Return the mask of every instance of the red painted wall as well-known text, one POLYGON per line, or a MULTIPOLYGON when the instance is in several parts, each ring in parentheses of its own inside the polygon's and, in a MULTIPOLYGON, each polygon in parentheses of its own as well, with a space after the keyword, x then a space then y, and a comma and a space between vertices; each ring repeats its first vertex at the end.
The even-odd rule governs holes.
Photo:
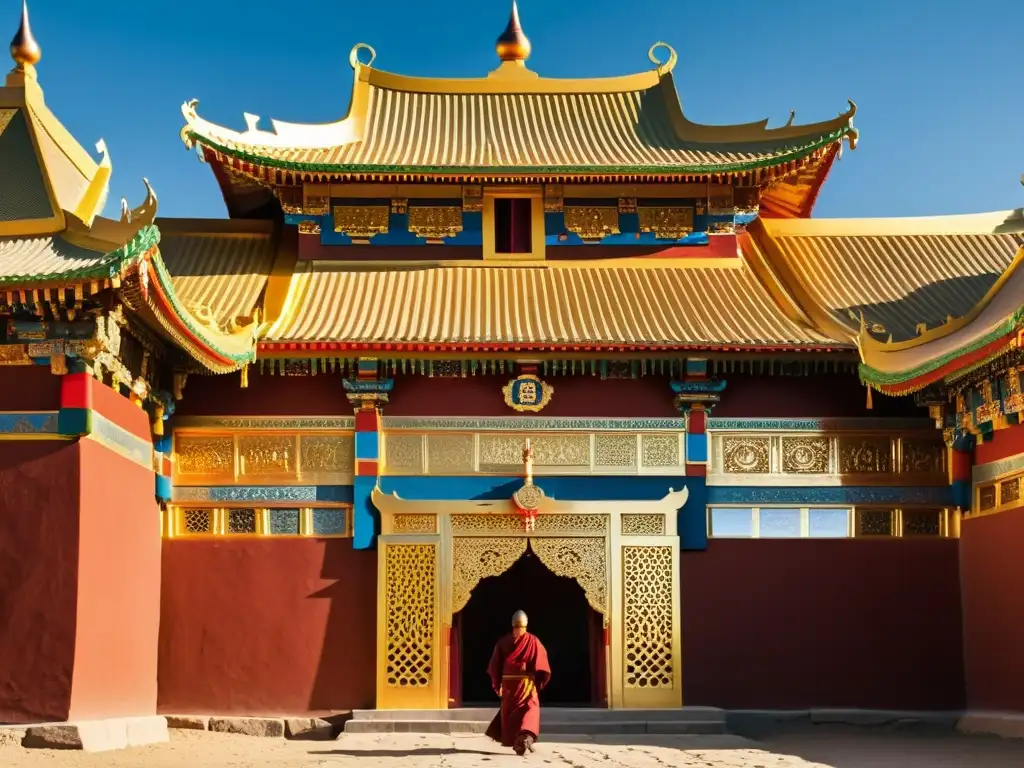
POLYGON ((29 411, 55 411, 60 408, 61 377, 52 374, 48 366, 34 366, 0 366, 0 411, 24 412, 29 411))
POLYGON ((964 520, 961 531, 961 576, 963 597, 964 649, 968 709, 1002 711, 1024 711, 1024 612, 1021 605, 1024 592, 1024 568, 1021 563, 1024 550, 1024 507, 1015 510, 964 520))
POLYGON ((977 465, 988 463, 1019 454, 1024 452, 1024 424, 1021 424, 994 432, 990 440, 977 445, 975 449, 974 462, 977 465))
MULTIPOLYGON (((874 397, 874 409, 865 409, 866 391, 854 376, 825 375, 806 377, 753 376, 726 376, 728 386, 713 414, 717 417, 770 418, 877 416, 927 417, 927 410, 915 406, 910 398, 874 397)), ((177 410, 179 415, 281 415, 332 416, 351 415, 352 408, 345 396, 340 373, 295 378, 251 373, 248 389, 240 389, 238 376, 191 376, 177 410)), ((553 376, 546 378, 555 388, 554 398, 541 415, 565 417, 619 417, 650 418, 678 416, 667 377, 647 376, 632 380, 603 380, 592 376, 553 376)), ((474 376, 458 379, 397 375, 385 416, 481 416, 513 414, 503 401, 502 388, 512 376, 474 376)))
POLYGON ((80 440, 80 504, 77 633, 70 718, 75 719, 154 714, 157 697, 157 649, 159 629, 160 569, 161 548, 159 511, 154 496, 153 472, 115 453, 91 439, 80 440))
POLYGON ((266 715, 311 713, 374 707, 375 695, 376 590, 377 552, 353 550, 348 539, 267 539, 222 541, 164 541, 159 659, 159 712, 266 715))
POLYGON ((0 634, 0 724, 64 720, 69 713, 76 630, 76 576, 78 561, 78 471, 79 447, 76 443, 52 441, 0 441, 0 615, 4 621, 0 634))
POLYGON ((681 553, 681 602, 684 704, 731 708, 794 709, 817 707, 929 710, 958 710, 964 703, 957 540, 820 541, 711 539, 706 552, 681 553))

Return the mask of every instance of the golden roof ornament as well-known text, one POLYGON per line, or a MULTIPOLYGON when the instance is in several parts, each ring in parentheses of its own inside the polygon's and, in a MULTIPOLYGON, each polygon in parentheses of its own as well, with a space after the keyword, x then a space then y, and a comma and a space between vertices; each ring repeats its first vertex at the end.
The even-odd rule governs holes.
POLYGON ((22 70, 30 69, 40 61, 42 53, 41 49, 34 37, 31 30, 27 5, 27 0, 23 0, 22 16, 20 25, 10 44, 10 53, 17 66, 16 68, 22 70))
POLYGON ((510 17, 507 27, 498 39, 496 45, 496 50, 499 57, 503 62, 524 62, 529 58, 532 48, 531 43, 521 28, 516 0, 513 0, 510 17))

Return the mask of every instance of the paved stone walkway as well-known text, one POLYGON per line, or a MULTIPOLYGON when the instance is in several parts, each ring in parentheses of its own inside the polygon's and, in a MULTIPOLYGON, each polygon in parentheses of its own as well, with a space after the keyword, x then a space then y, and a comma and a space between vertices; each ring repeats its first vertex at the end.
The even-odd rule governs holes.
POLYGON ((277 766, 284 768, 332 767, 387 768, 501 768, 506 765, 551 768, 1016 768, 1024 767, 1024 743, 954 735, 862 730, 815 732, 772 736, 764 744, 733 736, 683 737, 628 736, 616 737, 559 737, 557 741, 542 742, 534 755, 521 759, 477 735, 442 736, 406 734, 349 735, 332 742, 289 741, 197 732, 173 732, 170 744, 101 754, 23 749, 15 746, 0 747, 0 765, 10 768, 130 768, 251 768, 277 766))

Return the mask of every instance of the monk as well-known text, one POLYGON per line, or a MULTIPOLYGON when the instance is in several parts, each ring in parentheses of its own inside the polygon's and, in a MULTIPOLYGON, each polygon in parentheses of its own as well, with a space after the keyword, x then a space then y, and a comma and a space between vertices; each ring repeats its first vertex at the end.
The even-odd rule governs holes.
POLYGON ((489 725, 485 735, 507 747, 512 747, 517 755, 523 756, 528 749, 532 753, 539 735, 540 711, 538 691, 544 688, 550 679, 551 672, 546 650, 538 638, 527 631, 528 618, 523 611, 517 611, 512 618, 512 632, 497 641, 488 669, 494 691, 501 699, 501 709, 489 725))

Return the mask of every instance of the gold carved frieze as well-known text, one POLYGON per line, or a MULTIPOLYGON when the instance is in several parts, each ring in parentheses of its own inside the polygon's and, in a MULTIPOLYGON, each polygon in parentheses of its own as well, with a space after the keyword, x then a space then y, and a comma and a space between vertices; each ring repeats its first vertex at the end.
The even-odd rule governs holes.
MULTIPOLYGON (((533 533, 537 535, 558 536, 605 536, 608 532, 608 516, 597 514, 541 514, 535 519, 533 533)), ((522 518, 516 514, 455 514, 450 517, 452 535, 471 536, 523 536, 522 518)))
POLYGON ((638 213, 641 232, 653 232, 658 239, 677 240, 693 232, 693 224, 694 210, 689 207, 638 207, 638 213))
POLYGON ((290 475, 296 473, 296 435, 242 435, 238 437, 239 474, 248 477, 255 477, 271 475, 290 475))
POLYGON ((32 360, 26 352, 26 348, 24 344, 4 344, 0 346, 0 366, 33 365, 32 360))
POLYGON ((461 611, 469 601, 472 591, 482 579, 500 575, 510 568, 525 552, 528 543, 526 538, 461 538, 457 537, 452 540, 452 614, 461 611))
POLYGON ((673 611, 675 591, 672 548, 667 546, 625 546, 623 550, 623 587, 624 687, 639 689, 670 689, 674 686, 675 671, 673 658, 674 622, 673 611))
POLYGON ((637 465, 638 449, 636 436, 632 434, 597 434, 594 441, 594 465, 600 467, 635 469, 637 465))
POLYGON ((354 467, 354 443, 352 435, 301 435, 300 440, 300 472, 303 478, 341 476, 352 475, 354 467))
POLYGON ((413 206, 408 209, 408 230, 419 237, 431 240, 435 240, 454 237, 463 230, 461 207, 448 205, 449 206, 413 206))
POLYGON ((319 222, 311 221, 299 221, 298 228, 298 233, 301 235, 321 235, 321 226, 319 222))
POLYGON ((892 439, 885 437, 839 437, 839 470, 841 474, 864 474, 889 473, 893 472, 892 439))
POLYGON ((413 434, 409 435, 389 433, 385 435, 385 465, 390 473, 397 474, 422 474, 424 470, 423 434, 413 434))
POLYGON ((335 206, 333 212, 334 226, 335 232, 343 234, 355 239, 367 239, 379 234, 387 233, 389 228, 390 205, 380 206, 335 206))
POLYGON ((559 212, 563 210, 564 192, 564 186, 561 184, 545 184, 543 189, 544 201, 544 212, 559 212))
POLYGON ((234 478, 235 470, 235 457, 234 440, 232 436, 180 435, 175 438, 175 453, 174 470, 177 475, 186 476, 221 477, 229 480, 234 478))
MULTIPOLYGON (((590 435, 561 434, 559 435, 542 435, 531 438, 535 466, 581 468, 590 466, 590 435)), ((495 467, 522 466, 523 437, 519 436, 484 434, 480 436, 479 455, 481 468, 486 466, 495 467)))
POLYGON ((642 465, 646 468, 663 468, 678 467, 680 463, 680 440, 677 434, 650 434, 642 436, 642 465))
POLYGON ((994 509, 997 505, 997 488, 995 484, 982 486, 979 491, 979 511, 984 512, 994 509))
POLYGON ((557 576, 574 579, 583 588, 588 602, 593 609, 608 619, 607 586, 607 559, 605 538, 585 538, 581 537, 559 538, 538 538, 530 538, 530 547, 545 566, 557 576))
POLYGON ((722 445, 723 468, 726 473, 735 474, 768 473, 771 468, 770 458, 771 452, 771 442, 769 437, 755 436, 728 436, 723 438, 722 445))
POLYGON ((385 684, 391 688, 407 689, 424 688, 432 684, 437 665, 435 642, 435 618, 437 571, 436 547, 432 544, 389 544, 385 545, 385 597, 388 608, 385 629, 385 684))
POLYGON ((463 212, 481 212, 483 209, 483 189, 482 185, 463 185, 462 190, 462 206, 463 212))
POLYGON ((819 436, 795 436, 782 438, 782 471, 786 473, 803 474, 819 474, 828 473, 830 469, 830 441, 827 437, 819 436))
POLYGON ((619 212, 617 206, 565 206, 564 211, 565 230, 579 235, 584 241, 597 240, 610 235, 619 234, 619 212))
POLYGON ((625 536, 655 536, 664 535, 666 531, 666 522, 664 514, 642 513, 628 513, 621 516, 621 533, 625 536))
POLYGON ((307 196, 304 201, 301 213, 305 215, 316 216, 327 215, 330 211, 330 197, 321 195, 307 196))
POLYGON ((473 434, 427 434, 427 460, 428 472, 442 474, 474 473, 475 469, 475 439, 473 434))
POLYGON ((946 446, 941 442, 935 440, 905 439, 901 441, 901 450, 902 472, 914 474, 925 474, 940 473, 944 471, 945 467, 946 446))

